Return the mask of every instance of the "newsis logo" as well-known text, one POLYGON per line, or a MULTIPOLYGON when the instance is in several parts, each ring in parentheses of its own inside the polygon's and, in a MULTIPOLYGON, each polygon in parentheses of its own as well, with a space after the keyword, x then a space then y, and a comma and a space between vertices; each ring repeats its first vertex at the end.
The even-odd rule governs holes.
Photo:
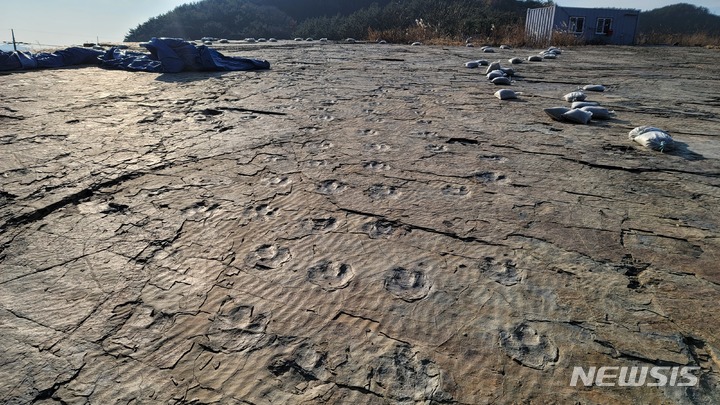
POLYGON ((570 383, 570 386, 576 387, 579 381, 585 386, 590 386, 609 387, 616 386, 623 387, 656 386, 660 387, 671 386, 683 387, 688 386, 694 386, 698 384, 699 380, 692 372, 701 368, 699 367, 668 367, 658 366, 650 367, 646 366, 640 367, 634 366, 630 367, 626 366, 604 366, 602 367, 590 367, 586 369, 582 367, 574 367, 570 383))

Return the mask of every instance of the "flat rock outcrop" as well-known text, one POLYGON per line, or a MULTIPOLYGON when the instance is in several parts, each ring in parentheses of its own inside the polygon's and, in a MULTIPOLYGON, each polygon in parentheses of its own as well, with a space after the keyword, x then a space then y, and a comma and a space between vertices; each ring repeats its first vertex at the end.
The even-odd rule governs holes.
MULTIPOLYGON (((224 54, 268 59, 273 69, 261 72, 146 74, 86 67, 0 75, 0 397, 6 403, 413 403, 717 403, 720 399, 720 216, 720 52, 698 48, 583 47, 566 50, 554 60, 516 65, 511 90, 521 93, 517 101, 500 101, 492 95, 498 89, 477 69, 465 69, 464 62, 480 57, 474 48, 361 44, 280 44, 221 49, 224 54), (587 84, 603 84, 607 90, 587 97, 616 112, 615 118, 582 125, 552 121, 542 109, 569 105, 562 96, 587 84), (666 385, 656 378, 636 387, 619 386, 611 375, 608 386, 571 384, 574 367, 619 367, 665 367, 666 385), (629 141, 628 131, 643 124, 662 128, 674 137, 678 147, 662 154, 629 141), (698 383, 675 375, 680 367, 690 367, 698 383)), ((498 60, 525 56, 538 50, 498 50, 498 60)))

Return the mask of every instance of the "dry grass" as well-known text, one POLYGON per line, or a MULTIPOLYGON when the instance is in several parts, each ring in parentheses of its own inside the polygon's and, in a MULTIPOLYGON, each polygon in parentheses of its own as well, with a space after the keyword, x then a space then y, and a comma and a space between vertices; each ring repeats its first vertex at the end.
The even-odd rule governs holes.
POLYGON ((491 34, 487 39, 488 44, 494 46, 505 45, 509 45, 513 47, 521 47, 530 45, 525 35, 525 29, 524 25, 516 24, 518 25, 506 25, 492 28, 491 34))
MULTIPOLYGON (((384 40, 391 43, 408 43, 419 42, 430 45, 460 46, 465 45, 465 38, 442 35, 430 25, 423 23, 421 19, 416 25, 403 29, 399 28, 379 31, 368 29, 367 40, 372 41, 384 40)), ((547 45, 544 41, 539 42, 528 39, 525 35, 525 29, 522 24, 493 27, 490 35, 475 35, 473 41, 477 45, 499 46, 503 44, 515 47, 543 47, 547 45)), ((720 36, 714 36, 703 33, 689 35, 675 34, 642 33, 638 36, 637 45, 666 45, 689 46, 701 46, 711 49, 720 49, 720 36)), ((555 46, 576 46, 585 45, 585 41, 573 34, 554 32, 550 42, 555 46)))
MULTIPOLYGON (((404 29, 395 29, 379 31, 371 29, 368 30, 367 39, 372 42, 383 40, 392 43, 407 43, 420 42, 428 45, 465 46, 465 38, 444 36, 439 34, 432 26, 420 22, 414 26, 404 29)), ((526 36, 524 24, 498 26, 492 28, 490 35, 473 35, 472 42, 476 45, 484 45, 493 46, 508 45, 514 47, 545 47, 546 43, 529 40, 526 36)), ((554 33, 551 43, 556 46, 573 46, 584 44, 573 34, 554 33)))
POLYGON ((667 34, 651 32, 652 33, 641 33, 638 38, 638 45, 666 45, 689 46, 703 46, 712 49, 716 49, 720 48, 720 36, 714 36, 706 33, 684 34, 667 34))
POLYGON ((404 29, 394 29, 378 31, 371 29, 368 30, 367 40, 375 42, 375 41, 384 40, 391 43, 408 43, 419 42, 430 45, 459 45, 463 42, 456 38, 451 38, 440 35, 431 28, 417 25, 404 29))
MULTIPOLYGON (((369 28, 367 38, 370 41, 375 41, 384 40, 393 43, 408 43, 419 42, 429 45, 437 45, 458 46, 465 45, 466 38, 458 36, 453 37, 440 34, 432 27, 427 25, 418 24, 418 25, 403 29, 395 29, 378 31, 369 28)), ((525 33, 524 26, 505 26, 498 28, 494 28, 489 36, 481 35, 473 35, 473 43, 480 45, 498 46, 503 44, 517 47, 528 46, 529 44, 525 37, 525 33)))
POLYGON ((556 46, 573 46, 584 45, 585 43, 583 39, 571 33, 554 32, 552 36, 552 44, 556 46))

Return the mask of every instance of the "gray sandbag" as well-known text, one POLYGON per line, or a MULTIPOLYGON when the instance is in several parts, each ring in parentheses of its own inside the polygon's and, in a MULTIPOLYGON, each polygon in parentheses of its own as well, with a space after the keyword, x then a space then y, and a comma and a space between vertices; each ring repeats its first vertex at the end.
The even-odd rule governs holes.
POLYGON ((501 70, 502 68, 500 63, 498 62, 491 62, 486 70, 486 74, 491 72, 492 71, 497 70, 501 70))
POLYGON ((512 83, 511 82, 510 78, 503 76, 499 77, 496 77, 491 80, 492 83, 496 85, 509 85, 512 83))
POLYGON ((508 89, 501 89, 494 93, 495 97, 499 98, 501 100, 517 99, 518 97, 518 93, 508 89))
POLYGON ((571 108, 575 109, 576 108, 580 108, 588 106, 598 106, 599 104, 598 102, 590 101, 574 101, 576 102, 572 102, 571 108))
POLYGON ((568 112, 572 109, 564 107, 553 107, 551 108, 547 108, 543 110, 546 114, 547 114, 553 119, 557 121, 564 121, 565 119, 563 116, 563 114, 568 112))
POLYGON ((590 121, 592 117, 592 113, 578 109, 572 109, 567 112, 562 114, 563 118, 568 121, 585 125, 590 121))
POLYGON ((512 68, 503 68, 499 69, 502 70, 506 75, 510 76, 514 76, 515 72, 516 71, 512 68))
POLYGON ((581 110, 589 112, 592 114, 592 119, 608 120, 613 118, 615 114, 614 111, 611 111, 603 107, 597 106, 585 106, 580 108, 581 110))
POLYGON ((486 76, 488 80, 492 80, 499 77, 505 77, 506 74, 501 70, 497 69, 499 70, 494 70, 488 73, 487 74, 486 76))

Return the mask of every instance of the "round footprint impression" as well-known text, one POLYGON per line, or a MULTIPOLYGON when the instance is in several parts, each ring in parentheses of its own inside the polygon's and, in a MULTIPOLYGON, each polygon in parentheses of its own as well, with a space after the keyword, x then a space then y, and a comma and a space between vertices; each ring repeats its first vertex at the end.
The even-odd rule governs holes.
POLYGON ((347 287, 354 277, 354 272, 351 265, 344 263, 338 263, 327 260, 323 260, 309 268, 307 276, 309 281, 327 291, 333 291, 347 287))
POLYGON ((259 246, 246 257, 246 265, 262 270, 269 270, 279 268, 290 259, 290 252, 288 248, 273 245, 268 244, 259 246))
POLYGON ((411 269, 400 267, 396 267, 391 270, 386 277, 384 283, 386 290, 395 296, 407 302, 413 302, 425 298, 429 293, 431 287, 431 283, 422 268, 422 264, 411 269))

